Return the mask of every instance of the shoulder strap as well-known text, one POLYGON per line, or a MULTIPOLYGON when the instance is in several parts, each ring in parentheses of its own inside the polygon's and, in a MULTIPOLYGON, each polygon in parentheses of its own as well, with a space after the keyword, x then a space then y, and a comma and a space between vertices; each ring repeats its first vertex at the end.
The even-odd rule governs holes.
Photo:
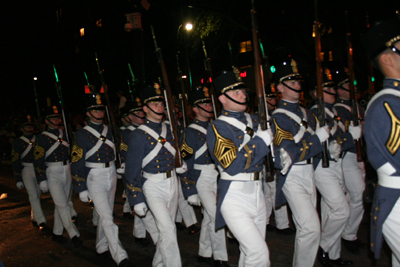
POLYGON ((379 97, 386 94, 389 94, 400 97, 400 91, 394 89, 390 89, 390 88, 388 89, 384 89, 379 92, 375 94, 369 102, 366 109, 365 114, 365 116, 371 104, 379 97))

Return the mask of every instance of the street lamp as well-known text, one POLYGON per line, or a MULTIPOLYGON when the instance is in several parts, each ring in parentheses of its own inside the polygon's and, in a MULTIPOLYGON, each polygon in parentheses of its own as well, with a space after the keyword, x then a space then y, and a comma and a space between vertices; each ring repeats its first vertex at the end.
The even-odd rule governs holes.
MULTIPOLYGON (((191 91, 192 89, 192 78, 190 66, 189 62, 189 58, 187 46, 187 35, 192 29, 193 31, 193 24, 189 22, 185 24, 186 33, 183 34, 183 43, 185 51, 186 63, 187 70, 188 84, 188 91, 191 91)), ((177 33, 177 42, 178 50, 177 54, 179 55, 179 41, 180 31, 183 25, 182 23, 178 28, 177 33)))
POLYGON ((42 131, 41 126, 41 119, 39 106, 37 94, 36 89, 36 85, 37 77, 33 77, 33 87, 35 96, 35 100, 36 106, 38 117, 38 130, 41 131, 42 131))

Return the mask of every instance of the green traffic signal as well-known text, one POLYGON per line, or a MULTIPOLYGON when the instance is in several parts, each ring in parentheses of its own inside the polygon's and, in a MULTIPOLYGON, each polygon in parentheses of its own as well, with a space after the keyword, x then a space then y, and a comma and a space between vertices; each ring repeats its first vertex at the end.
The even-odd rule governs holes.
POLYGON ((275 66, 272 65, 270 68, 271 73, 275 73, 276 70, 275 66))

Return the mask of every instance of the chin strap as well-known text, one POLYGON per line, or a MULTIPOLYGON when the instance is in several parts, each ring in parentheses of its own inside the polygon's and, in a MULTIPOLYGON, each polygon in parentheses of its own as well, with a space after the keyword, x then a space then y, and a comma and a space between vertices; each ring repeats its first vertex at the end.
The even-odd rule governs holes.
POLYGON ((145 105, 154 113, 161 116, 162 115, 164 115, 164 113, 161 113, 155 112, 152 108, 151 109, 147 103, 145 105))
POLYGON ((323 90, 324 92, 325 93, 329 95, 335 96, 336 94, 337 93, 333 93, 323 90))
POLYGON ((229 96, 226 92, 222 93, 230 100, 238 104, 243 105, 247 105, 248 101, 247 92, 246 95, 246 101, 244 102, 240 102, 236 100, 235 100, 229 96))
POLYGON ((288 85, 283 81, 281 83, 291 90, 295 92, 300 93, 302 92, 302 89, 298 90, 293 88, 288 85))
POLYGON ((276 108, 277 107, 276 103, 275 105, 271 103, 267 100, 267 103, 273 107, 276 108))
MULTIPOLYGON (((129 113, 136 117, 140 119, 145 119, 145 117, 141 117, 134 113, 129 113)), ((154 112, 153 109, 152 111, 154 112)))
POLYGON ((214 113, 212 109, 212 111, 208 111, 203 108, 197 104, 196 103, 196 107, 197 107, 206 112, 212 114, 214 113))
POLYGON ((89 113, 94 119, 99 120, 103 120, 103 118, 98 118, 93 115, 90 109, 89 113))

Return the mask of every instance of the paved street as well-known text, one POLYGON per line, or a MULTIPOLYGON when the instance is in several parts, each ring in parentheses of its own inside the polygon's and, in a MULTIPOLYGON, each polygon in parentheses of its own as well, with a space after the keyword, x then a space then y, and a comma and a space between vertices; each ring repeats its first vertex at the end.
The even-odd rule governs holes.
MULTIPOLYGON (((62 244, 56 243, 51 240, 51 233, 40 232, 37 228, 33 227, 30 220, 30 207, 26 190, 17 190, 12 175, 11 165, 5 164, 0 164, 0 195, 7 194, 6 198, 0 199, 0 259, 5 267, 42 266, 117 266, 112 259, 97 255, 95 249, 95 230, 91 221, 92 211, 90 204, 80 202, 77 194, 72 194, 75 208, 79 215, 76 224, 83 241, 83 247, 77 250, 69 240, 62 244)), ((122 217, 122 208, 124 201, 122 197, 122 183, 119 179, 115 203, 114 216, 115 221, 119 228, 119 236, 123 246, 136 266, 151 266, 152 259, 155 251, 155 246, 143 247, 137 243, 132 235, 133 221, 122 217)), ((353 266, 390 266, 390 253, 385 244, 380 260, 376 262, 372 260, 372 255, 368 250, 369 236, 369 206, 361 226, 359 236, 362 246, 358 255, 352 255, 343 247, 342 252, 342 258, 355 261, 353 266)), ((286 236, 272 232, 267 234, 267 240, 272 266, 291 266, 294 244, 294 236, 286 236)), ((178 239, 183 266, 187 267, 198 266, 206 266, 196 263, 199 236, 190 236, 186 230, 178 230, 178 239)), ((52 230, 54 206, 50 194, 43 194, 42 199, 42 206, 48 221, 48 225, 52 230)), ((227 241, 230 266, 237 266, 239 252, 237 243, 227 241)), ((196 207, 196 212, 199 222, 201 221, 201 209, 196 207)), ((68 237, 65 231, 63 236, 68 237)), ((314 266, 320 266, 317 262, 314 266)))

